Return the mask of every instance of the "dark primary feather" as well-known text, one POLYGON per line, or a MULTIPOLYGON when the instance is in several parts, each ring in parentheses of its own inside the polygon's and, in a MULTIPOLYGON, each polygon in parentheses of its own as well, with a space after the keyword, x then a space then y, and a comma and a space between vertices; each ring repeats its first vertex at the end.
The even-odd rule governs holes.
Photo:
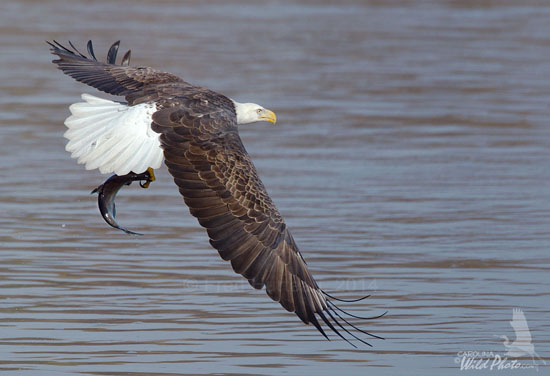
POLYGON ((110 64, 116 64, 116 57, 118 52, 119 44, 120 46, 120 41, 116 41, 118 42, 113 43, 109 49, 107 56, 107 63, 110 64))
POLYGON ((131 51, 132 50, 128 50, 124 55, 121 62, 121 66, 129 66, 130 63, 131 51))
POLYGON ((93 58, 93 60, 97 61, 97 59, 94 52, 93 47, 92 41, 90 39, 87 44, 87 49, 89 56, 93 58))
POLYGON ((244 276, 255 289, 265 288, 268 295, 307 324, 311 323, 327 338, 322 322, 344 340, 349 341, 340 331, 370 346, 342 324, 376 338, 380 338, 358 328, 342 317, 340 313, 351 316, 330 301, 332 297, 322 291, 316 283, 283 219, 268 194, 238 134, 234 104, 229 98, 207 89, 190 85, 176 76, 146 67, 128 67, 129 51, 122 59, 122 66, 115 65, 119 42, 110 47, 106 63, 96 61, 91 41, 87 48, 91 59, 81 55, 71 43, 72 51, 55 42, 49 44, 59 59, 54 61, 63 72, 84 83, 111 94, 125 95, 130 104, 154 101, 159 109, 153 116, 152 129, 161 134, 160 140, 164 151, 165 162, 191 213, 207 231, 211 244, 224 260, 230 261, 234 271, 244 276))

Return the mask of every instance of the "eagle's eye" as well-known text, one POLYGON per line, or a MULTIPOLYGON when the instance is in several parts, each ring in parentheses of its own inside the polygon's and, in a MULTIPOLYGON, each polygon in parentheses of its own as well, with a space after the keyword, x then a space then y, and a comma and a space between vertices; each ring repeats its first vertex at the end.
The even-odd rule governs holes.
POLYGON ((257 112, 259 115, 262 111, 262 109, 257 109, 256 113, 257 112))

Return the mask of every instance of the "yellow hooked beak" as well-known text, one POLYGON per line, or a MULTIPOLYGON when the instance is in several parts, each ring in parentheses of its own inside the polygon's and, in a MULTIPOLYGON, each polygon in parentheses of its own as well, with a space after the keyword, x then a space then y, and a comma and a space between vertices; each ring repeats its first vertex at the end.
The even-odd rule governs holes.
POLYGON ((272 123, 276 123, 276 117, 275 113, 271 111, 266 109, 262 113, 259 117, 260 121, 261 120, 267 121, 272 123))

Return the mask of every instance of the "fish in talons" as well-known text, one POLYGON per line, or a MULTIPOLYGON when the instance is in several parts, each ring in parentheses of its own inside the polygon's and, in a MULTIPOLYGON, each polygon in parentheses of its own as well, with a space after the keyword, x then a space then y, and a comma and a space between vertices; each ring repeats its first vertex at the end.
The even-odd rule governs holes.
POLYGON ((115 174, 110 177, 102 184, 93 190, 91 193, 98 193, 98 204, 101 215, 107 224, 128 234, 135 235, 143 235, 143 234, 131 231, 120 226, 115 219, 116 214, 115 201, 116 195, 123 186, 128 185, 135 181, 139 181, 142 188, 148 188, 151 182, 155 180, 154 172, 152 168, 148 168, 145 172, 137 174, 133 172, 120 176, 115 174))

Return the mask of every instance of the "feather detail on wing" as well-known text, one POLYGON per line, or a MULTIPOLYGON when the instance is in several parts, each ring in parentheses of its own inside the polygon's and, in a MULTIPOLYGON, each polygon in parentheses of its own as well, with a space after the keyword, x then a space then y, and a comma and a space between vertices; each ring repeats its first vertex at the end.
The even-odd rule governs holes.
POLYGON ((89 57, 81 53, 69 42, 72 50, 60 44, 55 40, 53 43, 47 42, 51 47, 51 52, 60 58, 53 61, 62 71, 78 81, 110 94, 115 95, 126 95, 144 89, 149 85, 159 85, 169 83, 183 83, 184 81, 178 77, 172 74, 155 70, 149 67, 129 67, 130 51, 126 53, 122 60, 122 65, 115 65, 119 42, 114 43, 109 50, 106 64, 96 59, 91 41, 88 42, 88 51, 89 57))
POLYGON ((311 323, 328 339, 317 317, 342 338, 347 340, 339 331, 338 327, 353 337, 364 343, 341 324, 338 319, 356 328, 340 316, 335 305, 318 286, 311 274, 280 214, 268 195, 237 132, 234 114, 223 112, 209 114, 206 108, 200 111, 187 111, 187 105, 163 109, 154 114, 152 129, 160 133, 166 163, 191 213, 207 231, 212 245, 224 260, 230 261, 234 271, 244 276, 254 288, 259 289, 265 286, 267 294, 287 310, 296 314, 306 324, 311 323))
POLYGON ((136 173, 143 173, 148 167, 159 168, 163 159, 163 153, 160 145, 159 134, 151 130, 152 115, 156 110, 156 104, 142 104, 131 106, 121 103, 99 98, 88 94, 82 94, 83 102, 76 103, 70 106, 71 115, 64 121, 68 129, 64 135, 69 141, 66 146, 66 150, 70 152, 73 158, 78 158, 78 163, 83 164, 89 170, 98 168, 101 173, 114 173, 118 175, 124 175, 132 171, 136 173))

